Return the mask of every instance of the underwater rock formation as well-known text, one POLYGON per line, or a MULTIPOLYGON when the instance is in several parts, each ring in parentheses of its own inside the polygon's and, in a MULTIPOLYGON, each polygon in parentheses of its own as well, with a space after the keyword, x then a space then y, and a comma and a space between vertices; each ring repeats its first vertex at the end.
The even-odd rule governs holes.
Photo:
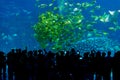
POLYGON ((73 45, 73 49, 74 47, 75 49, 80 51, 80 53, 90 52, 92 50, 98 51, 102 51, 107 52, 108 51, 115 52, 120 50, 120 44, 116 41, 114 41, 106 37, 91 37, 93 38, 88 38, 77 42, 73 45))

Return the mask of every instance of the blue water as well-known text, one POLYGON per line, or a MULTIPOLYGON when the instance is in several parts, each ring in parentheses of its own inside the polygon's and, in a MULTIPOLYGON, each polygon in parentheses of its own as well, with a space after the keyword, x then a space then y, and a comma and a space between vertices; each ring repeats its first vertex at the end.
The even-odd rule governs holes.
MULTIPOLYGON (((38 15, 43 11, 41 11, 35 6, 36 2, 35 0, 0 0, 0 50, 5 51, 3 52, 7 52, 12 48, 20 48, 24 49, 27 46, 29 50, 37 49, 40 48, 39 44, 33 36, 34 32, 32 28, 32 27, 38 20, 38 15)), ((120 4, 119 6, 120 0, 109 0, 111 1, 105 0, 97 0, 97 4, 104 8, 101 11, 109 12, 107 11, 111 10, 120 10, 120 4)), ((110 38, 119 42, 120 42, 120 35, 117 34, 120 34, 120 30, 119 30, 115 32, 110 32, 110 38)), ((98 28, 106 29, 106 25, 101 24, 101 26, 99 23, 98 28)), ((90 1, 88 0, 82 0, 84 1, 76 0, 68 0, 70 1, 75 2, 79 2, 90 1)), ((49 0, 40 0, 41 2, 46 4, 51 1, 49 0)), ((58 5, 57 2, 56 5, 58 5)), ((120 13, 119 16, 120 18, 120 13)))

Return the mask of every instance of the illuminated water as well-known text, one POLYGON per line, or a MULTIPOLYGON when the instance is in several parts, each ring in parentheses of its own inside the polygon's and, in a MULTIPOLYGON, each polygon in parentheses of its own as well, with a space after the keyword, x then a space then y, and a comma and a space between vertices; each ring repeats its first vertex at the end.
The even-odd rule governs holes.
MULTIPOLYGON (((0 0, 0 50, 5 51, 3 52, 7 52, 12 48, 20 48, 25 49, 23 48, 28 47, 29 50, 37 49, 40 48, 39 44, 35 38, 34 39, 34 35, 33 37, 34 32, 32 28, 32 27, 38 20, 38 14, 44 12, 39 10, 41 9, 35 6, 39 3, 47 4, 50 3, 50 0, 39 0, 37 4, 35 0, 0 0)), ((108 12, 109 11, 115 11, 120 10, 120 4, 119 6, 120 1, 118 0, 109 0, 111 1, 105 0, 97 0, 97 4, 104 8, 100 11, 108 12)), ((112 31, 108 30, 107 33, 108 31, 110 35, 109 38, 114 41, 120 42, 120 35, 117 34, 120 34, 120 30, 114 31, 112 31)), ((103 24, 98 24, 100 25, 96 25, 98 29, 107 30, 107 28, 105 28, 112 25, 110 24, 105 25, 103 24)), ((80 2, 81 4, 81 1, 77 0, 68 0, 71 2, 80 2)), ((119 18, 120 18, 120 13, 118 13, 117 18, 119 18)), ((117 19, 118 21, 118 25, 120 25, 120 23, 119 19, 117 19)), ((101 12, 96 12, 96 14, 99 14, 101 12)), ((59 5, 56 1, 56 5, 59 6, 59 5)), ((82 2, 86 1, 90 1, 88 0, 85 0, 82 2)), ((66 1, 62 0, 63 1, 62 3, 66 1)), ((87 17, 87 13, 85 13, 86 15, 87 17)))

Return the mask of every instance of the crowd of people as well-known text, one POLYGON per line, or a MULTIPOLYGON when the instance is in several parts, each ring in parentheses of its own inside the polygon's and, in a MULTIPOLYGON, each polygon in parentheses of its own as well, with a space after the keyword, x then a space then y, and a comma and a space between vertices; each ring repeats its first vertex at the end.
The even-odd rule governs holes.
POLYGON ((18 49, 12 49, 9 53, 5 54, 5 53, 1 51, 0 54, 0 80, 6 80, 6 74, 8 74, 8 80, 111 80, 111 76, 112 76, 112 80, 120 80, 120 51, 114 53, 114 57, 111 57, 111 53, 109 50, 107 53, 93 50, 90 51, 92 52, 87 52, 83 54, 83 55, 78 52, 80 51, 75 51, 75 49, 71 49, 70 51, 61 51, 54 53, 50 51, 42 50, 36 50, 30 51, 18 49), (8 70, 6 70, 6 66, 8 66, 8 70))

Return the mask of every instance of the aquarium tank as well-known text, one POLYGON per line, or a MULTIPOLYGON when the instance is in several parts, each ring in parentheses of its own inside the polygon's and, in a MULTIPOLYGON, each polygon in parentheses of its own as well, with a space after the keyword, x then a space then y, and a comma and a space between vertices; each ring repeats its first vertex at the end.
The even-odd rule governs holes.
POLYGON ((0 50, 1 50, 7 53, 8 52, 12 49, 20 48, 25 50, 26 46, 28 50, 41 49, 46 49, 47 51, 52 50, 50 51, 56 52, 62 50, 66 51, 67 50, 71 50, 69 49, 73 48, 76 50, 78 50, 82 53, 93 50, 106 51, 110 51, 115 52, 119 50, 120 50, 120 18, 120 4, 119 6, 120 1, 118 0, 117 1, 113 0, 107 1, 109 0, 0 0, 0 50))

